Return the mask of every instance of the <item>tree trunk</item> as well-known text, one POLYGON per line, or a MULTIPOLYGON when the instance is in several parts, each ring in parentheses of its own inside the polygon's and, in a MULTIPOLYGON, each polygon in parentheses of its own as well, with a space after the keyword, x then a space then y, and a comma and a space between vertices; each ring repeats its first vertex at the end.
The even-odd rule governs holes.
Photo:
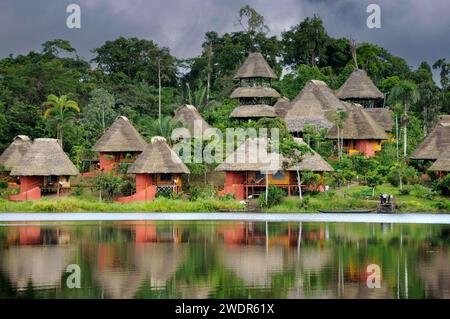
POLYGON ((161 123, 161 90, 162 92, 161 83, 161 60, 159 57, 158 62, 158 83, 159 87, 158 92, 158 117, 161 123))
POLYGON ((303 199, 301 185, 301 180, 300 173, 297 169, 297 179, 299 191, 299 197, 301 201, 303 199))
POLYGON ((397 163, 399 160, 399 130, 398 119, 398 115, 396 113, 396 151, 397 163))
POLYGON ((266 173, 266 189, 265 198, 266 208, 268 204, 268 190, 269 186, 268 175, 268 170, 266 173))

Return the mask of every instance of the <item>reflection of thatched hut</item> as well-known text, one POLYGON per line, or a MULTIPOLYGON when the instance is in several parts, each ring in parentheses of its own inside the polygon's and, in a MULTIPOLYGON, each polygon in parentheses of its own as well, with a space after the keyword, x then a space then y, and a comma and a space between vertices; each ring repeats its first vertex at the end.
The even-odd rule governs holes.
POLYGON ((394 124, 393 113, 390 109, 384 108, 366 108, 365 111, 367 113, 374 119, 376 123, 382 127, 383 127, 386 132, 392 132, 394 124))
MULTIPOLYGON (((234 194, 235 198, 240 200, 248 198, 249 195, 255 195, 260 193, 266 188, 266 173, 268 178, 267 184, 286 189, 289 195, 293 193, 294 189, 298 189, 297 171, 311 171, 319 173, 321 176, 324 172, 333 171, 332 167, 318 154, 311 150, 312 153, 307 153, 302 156, 302 161, 298 163, 292 163, 287 169, 283 164, 288 161, 278 153, 274 152, 268 152, 267 149, 269 144, 268 140, 261 138, 249 139, 237 148, 235 152, 228 156, 226 160, 216 168, 216 171, 222 171, 226 172, 226 178, 224 190, 220 194, 234 194)), ((319 189, 323 189, 323 181, 319 181, 319 189)), ((296 139, 297 143, 304 144, 301 139, 296 139)))
POLYGON ((336 116, 336 111, 345 110, 345 106, 334 94, 328 87, 324 81, 312 80, 307 83, 303 89, 291 103, 284 115, 284 119, 290 132, 300 136, 303 131, 305 124, 313 125, 318 128, 331 128, 333 124, 333 120, 336 116))
POLYGON ((153 137, 151 143, 147 146, 143 152, 129 168, 127 173, 136 175, 136 194, 128 197, 118 199, 123 202, 152 200, 158 191, 168 191, 179 192, 182 188, 182 174, 190 174, 189 170, 174 151, 172 150, 163 137, 153 137))
POLYGON ((377 151, 381 151, 381 142, 388 139, 388 136, 384 129, 379 125, 376 122, 361 106, 355 105, 349 105, 347 113, 338 136, 338 130, 336 124, 328 133, 326 138, 333 139, 342 138, 343 140, 344 148, 349 155, 356 153, 361 153, 368 157, 374 156, 377 151))
POLYGON ((106 297, 116 299, 129 298, 133 298, 138 290, 145 282, 149 282, 152 288, 162 288, 166 283, 173 276, 184 260, 186 255, 186 247, 182 245, 171 243, 153 243, 149 244, 131 244, 127 246, 128 257, 127 261, 130 267, 128 270, 117 265, 114 258, 115 250, 110 250, 105 247, 104 253, 109 254, 106 262, 102 261, 98 270, 94 271, 94 276, 99 283, 103 287, 106 297))
POLYGON ((194 106, 186 104, 178 108, 175 112, 175 114, 172 120, 174 123, 179 122, 190 131, 191 137, 200 137, 204 135, 206 130, 210 128, 209 124, 205 121, 198 111, 194 106))
POLYGON ((231 270, 248 285, 270 287, 272 274, 273 274, 282 270, 284 265, 283 258, 283 251, 282 247, 271 247, 267 253, 265 246, 230 246, 228 247, 223 247, 220 252, 225 267, 231 270))
POLYGON ((426 291, 427 298, 450 299, 450 255, 446 249, 442 250, 437 250, 428 256, 420 258, 417 263, 417 272, 424 283, 426 291))
POLYGON ((373 107, 375 103, 378 103, 384 99, 384 95, 375 85, 368 76, 365 70, 355 69, 346 81, 337 92, 336 95, 339 99, 347 101, 353 101, 373 107))
POLYGON ((31 147, 32 143, 29 137, 25 135, 20 135, 15 137, 13 141, 9 146, 0 156, 0 169, 2 168, 10 172, 20 161, 29 149, 31 147))
POLYGON ((27 153, 23 157, 19 163, 11 172, 11 176, 18 176, 20 179, 20 194, 15 196, 11 196, 9 200, 16 200, 39 199, 41 196, 41 191, 48 192, 58 192, 70 189, 70 176, 75 176, 79 174, 77 169, 65 153, 56 139, 40 138, 35 140, 27 153))
POLYGON ((418 160, 429 160, 446 159, 450 159, 450 116, 442 116, 437 124, 433 130, 422 143, 413 153, 411 156, 411 159, 418 160))
POLYGON ((19 247, 11 247, 4 251, 0 259, 0 267, 3 273, 7 274, 14 288, 21 290, 26 289, 30 282, 34 288, 59 288, 61 284, 61 279, 62 275, 65 271, 67 266, 70 262, 73 250, 66 247, 48 246, 43 247, 39 246, 23 246, 19 247))
POLYGON ((118 166, 120 163, 130 161, 132 162, 134 157, 141 153, 144 149, 146 145, 145 141, 127 118, 120 115, 112 125, 96 143, 93 147, 94 151, 99 153, 100 171, 107 172, 117 172, 118 166))
POLYGON ((239 81, 239 87, 236 88, 231 95, 231 98, 236 99, 240 102, 240 106, 235 109, 230 115, 231 118, 246 119, 254 119, 266 117, 276 117, 275 109, 273 107, 274 101, 281 96, 275 89, 271 88, 271 81, 277 78, 275 74, 264 58, 261 53, 250 53, 246 60, 236 73, 234 79, 239 81))

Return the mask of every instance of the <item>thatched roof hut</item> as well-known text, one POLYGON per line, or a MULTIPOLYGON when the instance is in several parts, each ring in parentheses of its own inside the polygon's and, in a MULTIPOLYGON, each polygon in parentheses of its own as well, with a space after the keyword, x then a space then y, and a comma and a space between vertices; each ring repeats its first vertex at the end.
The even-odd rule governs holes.
POLYGON ((433 130, 422 143, 413 153, 411 156, 411 159, 420 160, 427 160, 446 159, 450 159, 450 116, 448 115, 446 116, 442 116, 437 124, 433 130))
MULTIPOLYGON (((312 150, 311 153, 307 153, 302 156, 302 161, 285 169, 282 164, 288 160, 278 153, 271 153, 267 151, 268 147, 268 140, 263 138, 257 138, 255 139, 248 139, 238 147, 236 151, 229 155, 222 164, 217 167, 215 171, 276 171, 280 170, 297 171, 331 172, 333 169, 319 154, 312 150)), ((300 144, 305 144, 302 139, 295 139, 296 142, 300 144)))
POLYGON ((230 117, 231 118, 263 118, 261 117, 273 118, 277 116, 274 107, 267 105, 261 104, 257 104, 255 105, 242 105, 237 107, 231 112, 230 117))
POLYGON ((146 145, 145 141, 128 119, 124 116, 119 116, 109 129, 102 136, 93 147, 93 150, 97 152, 139 152, 143 151, 146 145))
POLYGON ((135 162, 129 167, 128 172, 130 174, 137 174, 180 173, 190 174, 190 172, 186 165, 181 160, 178 156, 170 147, 167 143, 165 138, 161 137, 153 137, 151 142, 139 156, 135 162))
POLYGON ((445 172, 450 172, 450 159, 438 159, 431 165, 429 169, 430 171, 445 172))
POLYGON ((65 153, 56 139, 40 138, 35 140, 27 153, 22 158, 19 163, 15 166, 11 172, 11 176, 75 176, 79 174, 78 170, 65 153))
POLYGON ((390 109, 384 108, 366 108, 365 111, 367 113, 382 127, 383 127, 386 132, 392 132, 394 124, 393 113, 390 109))
POLYGON ((299 94, 291 103, 284 115, 284 119, 290 132, 302 132, 305 124, 311 124, 321 128, 331 128, 333 125, 332 120, 338 110, 346 110, 343 102, 339 100, 329 88, 325 82, 317 80, 310 80, 299 94))
POLYGON ((364 70, 359 69, 355 69, 346 81, 341 87, 336 94, 339 99, 346 100, 371 100, 384 99, 384 95, 375 85, 368 76, 364 70))
POLYGON ((0 166, 8 170, 12 170, 20 161, 29 149, 31 147, 32 143, 29 137, 25 135, 20 135, 15 137, 13 141, 9 146, 0 156, 0 166))
POLYGON ((188 129, 192 137, 200 137, 202 136, 197 136, 200 131, 203 135, 206 130, 210 128, 209 124, 206 122, 195 107, 195 106, 185 104, 177 109, 174 116, 172 120, 174 122, 179 122, 188 129))
POLYGON ((275 110, 276 115, 281 118, 284 118, 285 115, 290 106, 290 101, 288 98, 284 97, 280 97, 277 101, 275 105, 273 106, 275 110))
POLYGON ((236 73, 233 79, 244 79, 259 78, 263 78, 276 79, 277 77, 274 72, 265 59, 261 53, 250 53, 246 60, 236 73))
POLYGON ((234 90, 230 97, 234 99, 235 98, 253 98, 257 97, 264 98, 279 98, 280 94, 274 89, 270 87, 262 86, 257 86, 253 87, 239 87, 234 90))
MULTIPOLYGON (((355 105, 351 106, 348 106, 348 111, 341 130, 340 134, 343 139, 354 140, 387 140, 388 136, 383 127, 382 127, 359 105, 355 105)), ((338 136, 336 124, 330 130, 327 135, 327 138, 332 139, 337 139, 338 136)))

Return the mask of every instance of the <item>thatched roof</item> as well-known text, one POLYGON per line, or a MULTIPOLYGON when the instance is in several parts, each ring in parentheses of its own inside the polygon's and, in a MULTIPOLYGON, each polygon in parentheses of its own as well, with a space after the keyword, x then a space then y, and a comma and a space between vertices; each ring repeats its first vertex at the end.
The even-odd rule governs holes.
POLYGON ((210 128, 209 124, 205 121, 198 111, 194 106, 185 104, 177 109, 174 116, 172 120, 174 122, 179 122, 188 129, 192 137, 200 137, 198 133, 204 134, 206 130, 210 128))
POLYGON ((413 153, 410 159, 423 160, 450 159, 450 116, 443 116, 437 124, 433 130, 422 143, 413 153))
POLYGON ((74 176, 79 174, 78 170, 65 153, 56 139, 40 138, 35 140, 27 153, 22 158, 19 163, 15 166, 11 172, 11 176, 74 176))
MULTIPOLYGON (((267 139, 261 138, 257 138, 253 139, 248 139, 238 147, 236 151, 229 155, 222 164, 217 167, 215 171, 277 171, 281 170, 294 171, 333 171, 333 168, 318 154, 311 149, 312 153, 307 153, 302 156, 303 158, 301 162, 286 169, 283 167, 283 163, 287 160, 280 155, 281 154, 268 152, 269 142, 267 139)), ((296 142, 300 144, 305 144, 301 139, 295 139, 296 142)))
POLYGON ((256 105, 244 105, 237 107, 231 112, 230 117, 231 118, 258 118, 267 117, 272 118, 277 116, 274 107, 267 105, 262 104, 258 104, 256 105))
POLYGON ((146 146, 146 142, 134 127, 128 119, 124 116, 119 116, 109 129, 102 136, 93 147, 94 151, 99 152, 142 152, 146 146))
MULTIPOLYGON (((379 125, 376 122, 360 105, 354 105, 348 109, 340 134, 345 139, 364 139, 383 140, 387 140, 388 136, 384 129, 379 125)), ((327 138, 332 139, 337 139, 337 127, 333 126, 327 134, 327 138)))
POLYGON ((274 72, 265 59, 261 53, 250 53, 246 60, 236 73, 234 79, 262 78, 267 78, 276 79, 277 77, 274 72))
POLYGON ((346 81, 341 87, 336 94, 337 97, 343 100, 352 99, 360 99, 364 100, 371 99, 384 99, 384 95, 375 85, 368 76, 364 70, 355 69, 346 81))
POLYGON ((273 106, 278 117, 284 118, 285 115, 290 106, 290 101, 289 99, 285 97, 282 97, 278 99, 274 106, 273 106))
POLYGON ((165 138, 161 137, 153 137, 151 142, 139 156, 135 162, 128 168, 128 173, 133 174, 145 174, 168 173, 185 173, 189 175, 190 171, 177 155, 169 146, 166 142, 165 138))
POLYGON ((429 170, 433 171, 444 172, 450 172, 450 159, 438 159, 430 166, 429 170))
POLYGON ((13 141, 9 146, 0 156, 0 166, 8 170, 12 169, 19 163, 21 159, 26 153, 29 149, 31 147, 32 143, 29 137, 25 135, 20 135, 15 137, 13 141))
POLYGON ((239 87, 234 90, 230 97, 231 98, 235 99, 236 98, 251 98, 260 97, 279 98, 280 94, 274 89, 270 87, 261 86, 258 86, 254 87, 239 87))
POLYGON ((339 110, 346 110, 343 102, 339 100, 329 88, 325 82, 317 80, 310 80, 305 86, 295 99, 291 103, 284 115, 284 119, 290 132, 299 132, 303 131, 304 125, 309 124, 314 125, 320 128, 330 128, 333 126, 332 121, 333 115, 339 110))
POLYGON ((393 128, 394 124, 393 113, 390 109, 384 108, 366 108, 365 111, 367 113, 382 127, 383 127, 386 132, 391 132, 393 128))

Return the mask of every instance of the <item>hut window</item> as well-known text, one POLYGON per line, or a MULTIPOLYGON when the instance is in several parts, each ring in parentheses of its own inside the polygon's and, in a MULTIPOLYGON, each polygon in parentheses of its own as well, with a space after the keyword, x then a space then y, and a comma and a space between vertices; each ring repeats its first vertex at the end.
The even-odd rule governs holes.
POLYGON ((168 173, 162 173, 164 174, 160 174, 160 180, 163 181, 172 181, 172 174, 168 173))
POLYGON ((284 173, 282 171, 278 171, 277 173, 273 175, 273 179, 276 180, 283 180, 284 178, 284 173))
POLYGON ((255 177, 257 183, 261 182, 260 181, 265 179, 265 174, 264 174, 260 172, 256 172, 255 177))

